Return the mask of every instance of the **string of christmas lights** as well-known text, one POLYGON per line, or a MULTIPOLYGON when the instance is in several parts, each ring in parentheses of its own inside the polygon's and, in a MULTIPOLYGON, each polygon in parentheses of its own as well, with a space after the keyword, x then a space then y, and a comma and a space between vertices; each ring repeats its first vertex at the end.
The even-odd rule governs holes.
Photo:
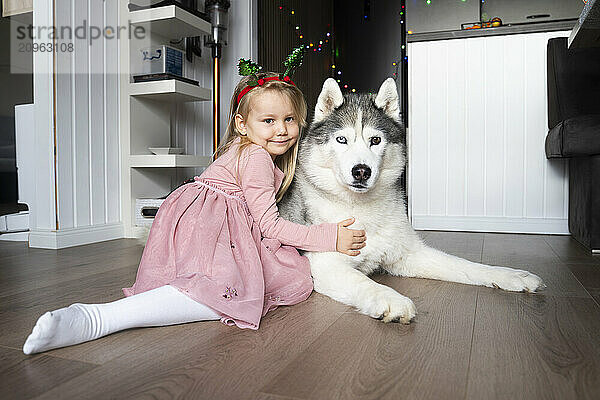
MULTIPOLYGON (((329 45, 329 49, 334 62, 330 67, 330 75, 337 81, 341 88, 354 92, 357 91, 348 82, 343 80, 342 71, 340 67, 336 63, 339 59, 339 55, 331 46, 330 39, 333 40, 330 24, 327 24, 326 34, 317 40, 308 40, 303 33, 300 22, 295 22, 290 20, 297 17, 296 11, 283 5, 278 6, 279 11, 289 16, 288 23, 296 34, 301 44, 305 46, 308 50, 312 49, 313 53, 324 54, 323 49, 329 45)), ((393 71, 392 78, 397 79, 399 70, 401 63, 397 60, 392 62, 393 71)), ((403 3, 399 12, 402 29, 405 29, 405 6, 403 3)), ((406 49, 404 44, 401 45, 401 60, 407 63, 406 49)), ((369 20, 369 7, 365 7, 364 20, 369 20)), ((427 0, 427 4, 430 4, 431 0, 427 0)))

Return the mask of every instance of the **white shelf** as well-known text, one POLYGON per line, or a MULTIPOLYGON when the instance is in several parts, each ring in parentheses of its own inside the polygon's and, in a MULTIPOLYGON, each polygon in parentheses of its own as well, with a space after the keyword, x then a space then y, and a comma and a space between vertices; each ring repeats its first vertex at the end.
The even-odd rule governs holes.
POLYGON ((130 95, 154 100, 174 102, 182 102, 207 101, 211 100, 212 96, 211 90, 174 79, 170 80, 165 80, 146 82, 130 83, 130 95))
POLYGON ((178 39, 184 37, 193 37, 211 34, 211 24, 195 15, 188 12, 174 5, 156 8, 152 8, 128 12, 131 25, 143 27, 147 32, 160 35, 169 39, 178 39))
POLYGON ((159 168, 184 167, 205 167, 211 164, 211 156, 181 155, 174 155, 130 155, 129 162, 131 168, 146 168, 150 167, 159 168))

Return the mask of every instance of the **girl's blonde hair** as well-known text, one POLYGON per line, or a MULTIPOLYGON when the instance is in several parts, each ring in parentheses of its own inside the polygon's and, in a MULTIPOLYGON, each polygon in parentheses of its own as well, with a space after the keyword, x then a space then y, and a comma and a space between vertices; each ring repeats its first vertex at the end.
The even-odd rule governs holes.
MULTIPOLYGON (((236 114, 241 114, 246 121, 251 108, 253 98, 266 91, 273 91, 285 96, 289 99, 292 106, 295 118, 299 126, 299 137, 295 144, 285 153, 275 158, 275 163, 285 174, 282 184, 276 196, 276 202, 279 202, 291 184, 295 172, 298 147, 303 130, 306 126, 307 106, 305 99, 301 91, 295 86, 289 83, 276 80, 271 80, 266 82, 262 85, 254 88, 245 94, 241 99, 239 104, 237 104, 237 98, 240 92, 246 87, 248 82, 254 78, 250 76, 245 76, 240 80, 235 89, 231 99, 228 123, 226 131, 214 155, 214 160, 227 152, 236 138, 240 137, 240 144, 237 154, 238 161, 242 151, 252 143, 248 137, 240 133, 236 128, 235 119, 236 114)), ((259 79, 268 77, 279 76, 279 74, 272 72, 260 72, 256 74, 259 79)))

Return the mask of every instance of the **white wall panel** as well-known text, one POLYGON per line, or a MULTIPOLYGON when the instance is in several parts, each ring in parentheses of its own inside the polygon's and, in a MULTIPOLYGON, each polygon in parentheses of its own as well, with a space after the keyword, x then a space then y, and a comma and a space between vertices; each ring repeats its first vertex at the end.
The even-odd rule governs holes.
MULTIPOLYGON (((106 165, 104 181, 105 193, 105 223, 116 223, 121 221, 120 202, 120 154, 119 129, 119 49, 117 40, 104 40, 104 60, 103 64, 104 70, 103 76, 104 80, 104 135, 105 159, 106 165)), ((105 26, 118 24, 118 1, 104 1, 104 16, 105 26)))
MULTIPOLYGON (((59 229, 65 229, 116 223, 120 222, 118 104, 118 43, 116 39, 99 38, 91 41, 87 38, 63 38, 62 43, 73 45, 73 51, 57 51, 56 56, 56 118, 58 203, 59 229)), ((118 27, 118 0, 56 0, 56 26, 75 29, 82 26, 103 28, 109 26, 118 27)))
POLYGON ((431 215, 445 215, 446 211, 447 153, 447 119, 431 117, 438 115, 447 115, 447 99, 446 94, 448 90, 447 82, 448 78, 446 65, 447 49, 443 42, 433 42, 429 48, 429 60, 427 67, 430 81, 427 92, 429 100, 428 109, 428 141, 430 150, 428 160, 428 175, 429 193, 434 192, 438 195, 428 197, 428 208, 431 215))
MULTIPOLYGON (((429 197, 429 186, 427 181, 428 171, 428 158, 429 154, 425 153, 417 157, 413 157, 410 153, 413 149, 420 149, 428 147, 427 133, 428 131, 428 119, 427 100, 429 96, 424 95, 414 96, 409 103, 411 119, 409 130, 419 132, 419 134, 410 134, 407 140, 412 143, 409 148, 409 178, 415 183, 408 188, 412 191, 409 197, 412 206, 411 211, 420 215, 428 212, 428 207, 427 200, 429 197)), ((413 53, 414 57, 412 68, 422 70, 427 67, 428 59, 428 52, 425 46, 414 47, 413 53)), ((421 91, 427 93, 429 85, 427 79, 427 74, 414 74, 413 78, 408 82, 413 91, 417 88, 421 91)))
MULTIPOLYGON (((53 84, 52 80, 53 66, 52 54, 48 52, 33 52, 33 78, 34 112, 36 139, 35 146, 32 150, 36 173, 34 182, 35 192, 34 201, 30 210, 30 226, 32 230, 49 229, 55 229, 56 223, 54 158, 53 154, 55 146, 53 124, 54 105, 53 100, 53 84)), ((34 0, 33 26, 51 26, 53 22, 53 12, 52 5, 44 0, 34 0)), ((39 45, 47 41, 37 38, 33 41, 39 45)))
MULTIPOLYGON (((484 215, 485 171, 484 155, 485 151, 485 136, 484 132, 486 119, 484 117, 486 112, 485 93, 486 76, 484 72, 484 52, 483 43, 471 40, 465 40, 466 48, 465 54, 466 58, 462 60, 453 59, 460 65, 464 64, 466 71, 464 84, 466 88, 466 95, 463 112, 467 121, 466 132, 466 139, 464 144, 466 163, 466 211, 464 215, 484 215)), ((461 86, 464 82, 452 81, 451 94, 455 86, 461 86)), ((419 152, 428 152, 427 148, 421 148, 419 152)), ((437 116, 437 118, 447 118, 444 116, 437 116)))
POLYGON ((409 133, 410 159, 409 178, 410 208, 414 227, 422 229, 476 230, 481 231, 567 233, 567 171, 563 160, 545 160, 544 142, 547 131, 546 80, 546 43, 550 37, 567 36, 569 31, 409 43, 409 72, 410 120, 409 133))
MULTIPOLYGON (((448 115, 452 115, 455 117, 447 119, 447 158, 448 162, 447 167, 447 185, 448 187, 446 199, 447 203, 446 215, 464 215, 465 210, 466 176, 465 142, 466 138, 466 115, 464 111, 466 98, 466 89, 465 85, 457 85, 453 91, 447 91, 446 95, 446 99, 448 106, 448 115), (452 153, 448 150, 455 149, 452 153)), ((448 63, 447 68, 448 79, 452 80, 465 81, 465 66, 458 63, 448 63)), ((450 41, 447 47, 449 53, 460 59, 464 59, 465 55, 465 41, 450 41)))

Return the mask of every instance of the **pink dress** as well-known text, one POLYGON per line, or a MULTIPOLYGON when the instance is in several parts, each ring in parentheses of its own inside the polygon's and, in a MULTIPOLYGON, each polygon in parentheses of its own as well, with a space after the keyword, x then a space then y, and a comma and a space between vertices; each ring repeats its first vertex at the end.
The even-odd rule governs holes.
POLYGON ((296 304, 308 298, 313 288, 308 259, 298 253, 297 248, 312 251, 336 251, 337 224, 330 223, 308 226, 293 223, 279 217, 275 197, 285 174, 274 164, 268 152, 259 145, 253 144, 243 150, 239 158, 239 175, 236 183, 236 157, 239 141, 238 137, 230 150, 218 158, 199 176, 194 177, 194 182, 183 185, 172 192, 161 205, 153 223, 142 255, 134 286, 122 289, 126 297, 168 284, 175 287, 196 301, 208 306, 221 315, 223 323, 244 328, 258 329, 261 317, 278 306, 296 304))

